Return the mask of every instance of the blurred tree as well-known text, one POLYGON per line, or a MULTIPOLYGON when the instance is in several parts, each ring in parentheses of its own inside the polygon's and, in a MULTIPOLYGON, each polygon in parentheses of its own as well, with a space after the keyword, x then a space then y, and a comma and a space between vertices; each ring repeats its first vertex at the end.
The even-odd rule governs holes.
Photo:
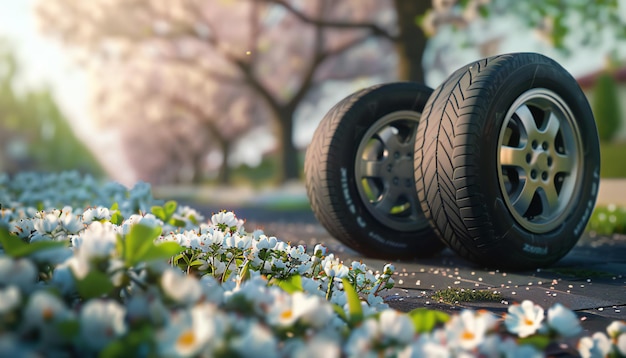
POLYGON ((617 84, 610 70, 605 70, 598 76, 594 87, 592 107, 596 121, 599 137, 602 142, 609 142, 614 138, 618 131, 622 122, 621 115, 620 100, 618 94, 617 84))
POLYGON ((49 171, 76 170, 100 177, 104 173, 90 151, 75 135, 66 119, 60 111, 48 88, 40 89, 27 89, 18 91, 16 84, 19 74, 19 68, 18 63, 8 43, 0 38, 0 171, 12 173, 24 170, 49 171))
MULTIPOLYGON (((526 1, 510 0, 393 0, 390 5, 394 9, 397 25, 388 30, 389 26, 381 26, 375 22, 359 21, 355 22, 348 18, 337 21, 313 17, 302 11, 289 0, 263 0, 281 6, 304 22, 328 28, 348 30, 361 29, 369 31, 371 35, 392 42, 395 46, 398 59, 397 75, 400 79, 424 83, 423 59, 428 39, 443 28, 451 26, 458 30, 463 30, 478 19, 500 16, 504 14, 515 14, 530 28, 534 30, 554 47, 568 53, 572 44, 571 38, 578 37, 578 44, 587 45, 601 42, 607 33, 622 39, 626 38, 626 20, 619 14, 619 0, 599 0, 591 2, 576 0, 530 0, 526 1)), ((482 47, 480 52, 484 56, 492 55, 499 39, 493 35, 488 38, 470 38, 473 33, 465 32, 467 37, 458 45, 482 47)))
POLYGON ((187 66, 163 66, 158 58, 134 57, 116 64, 106 63, 96 74, 108 74, 105 81, 95 81, 92 101, 100 125, 123 125, 122 138, 127 153, 140 179, 155 183, 178 182, 200 183, 204 178, 207 166, 219 167, 217 179, 220 183, 228 183, 230 179, 228 163, 231 143, 258 123, 263 116, 263 111, 248 88, 226 81, 219 85, 214 81, 208 81, 187 66), (218 152, 221 156, 219 163, 207 163, 207 156, 213 152, 218 152))
MULTIPOLYGON (((97 0, 78 2, 72 0, 40 1, 37 11, 45 32, 60 37, 65 43, 74 47, 89 65, 95 63, 105 69, 112 63, 126 63, 141 58, 152 60, 157 71, 166 71, 170 68, 183 68, 195 74, 205 88, 198 91, 197 82, 178 81, 178 77, 169 78, 161 85, 183 97, 190 96, 197 106, 188 107, 189 112, 201 107, 207 118, 234 118, 224 115, 234 110, 219 99, 222 89, 244 100, 261 101, 266 109, 255 114, 268 113, 282 148, 284 180, 299 178, 298 154, 293 142, 294 113, 312 90, 328 79, 350 79, 388 71, 395 65, 381 54, 391 53, 390 46, 371 39, 371 32, 365 29, 355 29, 348 31, 326 27, 322 24, 307 24, 278 6, 259 0, 233 1, 196 0, 180 1, 147 0, 130 2, 119 0, 97 0), (207 91, 211 86, 218 90, 207 91)), ((379 28, 394 27, 388 1, 373 0, 319 1, 295 1, 290 2, 308 16, 332 20, 343 19, 359 22, 380 23, 379 28)), ((110 71, 101 73, 100 81, 109 81, 110 71)), ((136 106, 143 106, 143 102, 135 102, 136 106)), ((122 111, 119 116, 126 117, 122 111)))

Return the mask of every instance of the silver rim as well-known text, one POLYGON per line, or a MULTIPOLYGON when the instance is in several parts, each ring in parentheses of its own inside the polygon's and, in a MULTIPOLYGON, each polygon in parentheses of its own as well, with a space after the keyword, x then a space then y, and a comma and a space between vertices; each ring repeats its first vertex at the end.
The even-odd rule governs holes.
POLYGON ((575 199, 580 193, 583 153, 581 136, 575 117, 563 99, 555 93, 545 88, 536 88, 523 93, 513 104, 506 115, 499 134, 497 162, 500 188, 508 209, 518 223, 532 233, 546 233, 560 226, 577 203, 575 199))
POLYGON ((422 229, 429 225, 420 207, 415 187, 413 168, 414 168, 413 158, 416 129, 422 113, 411 111, 398 111, 389 114, 378 120, 365 134, 357 150, 355 164, 355 171, 356 183, 360 197, 370 214, 380 223, 397 231, 414 231, 422 229))

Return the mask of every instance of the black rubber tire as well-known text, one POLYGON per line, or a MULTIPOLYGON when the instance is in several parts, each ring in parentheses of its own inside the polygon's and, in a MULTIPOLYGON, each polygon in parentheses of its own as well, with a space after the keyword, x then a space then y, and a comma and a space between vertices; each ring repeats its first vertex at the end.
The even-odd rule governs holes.
POLYGON ((417 83, 403 82, 378 85, 358 91, 339 102, 328 112, 319 125, 307 150, 305 160, 305 172, 307 193, 315 216, 331 235, 353 249, 371 257, 390 259, 401 259, 431 256, 446 247, 435 234, 421 211, 415 191, 412 165, 415 134, 419 117, 432 89, 417 83), (358 164, 357 153, 361 151, 361 143, 367 143, 365 135, 381 125, 383 118, 393 118, 397 115, 417 116, 406 138, 406 153, 394 163, 408 176, 401 181, 409 194, 406 199, 411 202, 410 209, 415 210, 411 216, 402 217, 386 216, 375 217, 374 204, 364 201, 359 180, 355 171, 358 164))
POLYGON ((526 269, 547 266, 562 258, 575 244, 582 233, 593 210, 598 190, 600 162, 598 135, 591 109, 582 91, 572 76, 555 61, 536 53, 514 53, 487 58, 470 64, 454 72, 433 94, 426 105, 417 132, 414 153, 416 188, 425 215, 446 244, 461 256, 482 265, 498 268, 526 269), (518 151, 512 146, 503 146, 504 139, 519 142, 518 147, 527 151, 525 156, 505 156, 505 150, 518 151), (513 173, 531 173, 516 183, 508 179, 510 158, 517 158, 513 173), (526 139, 525 125, 535 137, 553 136, 554 142, 546 140, 543 148, 529 135, 526 139), (527 192, 533 194, 532 200, 511 201, 527 192), (546 170, 544 178, 537 175, 537 168, 546 170), (557 133, 547 126, 558 123, 557 133), (516 129, 521 137, 511 140, 516 129), (529 189, 534 183, 543 189, 529 189), (561 173, 567 165, 573 168, 561 173), (554 169, 557 160, 561 161, 558 168, 554 169), (567 183, 556 187, 559 181, 567 183))

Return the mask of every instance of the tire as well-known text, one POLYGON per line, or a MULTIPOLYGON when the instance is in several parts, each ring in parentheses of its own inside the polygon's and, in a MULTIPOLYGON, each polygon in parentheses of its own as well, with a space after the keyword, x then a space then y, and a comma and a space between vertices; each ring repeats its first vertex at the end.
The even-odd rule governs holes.
POLYGON ((415 166, 416 189, 425 215, 446 244, 464 258, 489 267, 523 269, 547 266, 562 258, 575 244, 582 233, 594 207, 599 183, 599 142, 593 115, 584 94, 572 76, 553 60, 535 53, 518 53, 492 57, 472 63, 456 71, 436 90, 427 103, 418 128, 415 145, 415 166))
POLYGON ((307 193, 315 216, 331 235, 353 249, 371 257, 398 259, 430 256, 440 251, 445 246, 434 233, 423 214, 415 192, 413 172, 413 156, 415 133, 422 109, 433 90, 423 85, 409 82, 378 85, 358 91, 339 102, 328 112, 319 125, 307 150, 305 160, 305 172, 307 193))

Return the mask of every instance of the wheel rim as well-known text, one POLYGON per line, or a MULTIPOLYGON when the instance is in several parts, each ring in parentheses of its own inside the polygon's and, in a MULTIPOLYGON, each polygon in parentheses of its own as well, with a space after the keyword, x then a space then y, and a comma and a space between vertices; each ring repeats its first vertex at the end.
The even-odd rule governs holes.
POLYGON ((357 150, 355 164, 355 171, 356 183, 360 197, 368 211, 379 223, 398 231, 413 231, 423 229, 429 225, 419 205, 414 181, 413 164, 413 158, 416 129, 422 113, 411 111, 397 111, 384 116, 371 126, 365 134, 357 150))
POLYGON ((545 88, 530 89, 520 96, 513 104, 506 115, 499 134, 497 156, 499 183, 507 208, 518 223, 530 232, 539 234, 551 231, 561 225, 576 204, 576 197, 580 194, 583 152, 581 136, 575 117, 563 99, 555 93, 545 88))

